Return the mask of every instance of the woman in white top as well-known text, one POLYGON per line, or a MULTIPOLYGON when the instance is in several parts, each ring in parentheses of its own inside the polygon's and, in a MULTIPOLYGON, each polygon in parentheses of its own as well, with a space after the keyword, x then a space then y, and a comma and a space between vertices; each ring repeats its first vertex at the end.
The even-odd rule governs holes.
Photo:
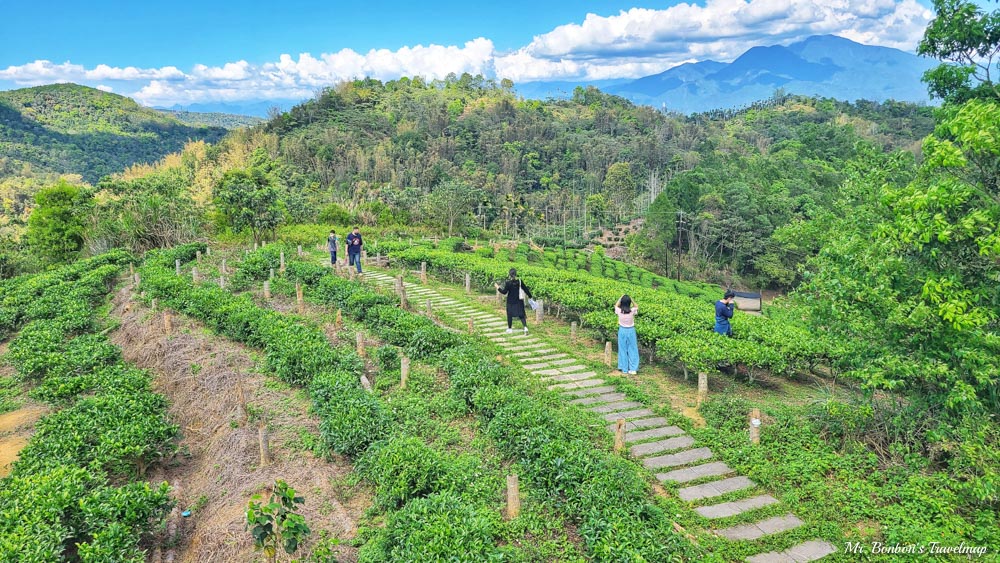
POLYGON ((618 317, 618 369, 623 373, 636 374, 639 364, 639 359, 635 321, 635 316, 638 309, 627 294, 621 297, 615 305, 615 312, 618 317))

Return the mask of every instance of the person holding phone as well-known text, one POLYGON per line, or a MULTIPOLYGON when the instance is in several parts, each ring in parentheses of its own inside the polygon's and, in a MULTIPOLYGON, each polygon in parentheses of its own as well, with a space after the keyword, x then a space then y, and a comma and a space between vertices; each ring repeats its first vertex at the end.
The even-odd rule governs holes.
POLYGON ((732 289, 727 289, 722 300, 715 302, 715 320, 714 331, 724 336, 731 337, 732 331, 730 320, 733 316, 734 310, 735 293, 732 289))
POLYGON ((635 323, 635 316, 637 312, 637 307, 629 295, 625 294, 619 298, 614 307, 615 312, 618 317, 619 326, 618 333, 618 369, 623 373, 636 375, 639 365, 639 356, 635 323))

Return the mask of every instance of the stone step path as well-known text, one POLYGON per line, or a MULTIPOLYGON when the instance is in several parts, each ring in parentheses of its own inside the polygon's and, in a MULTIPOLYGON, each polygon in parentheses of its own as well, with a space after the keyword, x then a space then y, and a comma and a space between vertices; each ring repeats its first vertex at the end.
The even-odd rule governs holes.
MULTIPOLYGON (((640 403, 629 399, 590 367, 535 336, 530 329, 527 334, 516 325, 511 333, 506 333, 506 317, 499 314, 484 312, 418 284, 405 282, 407 297, 415 304, 424 305, 428 300, 436 314, 443 314, 462 322, 472 319, 473 328, 503 349, 507 357, 538 377, 551 390, 559 392, 569 404, 590 410, 608 422, 607 431, 615 433, 618 419, 625 419, 625 439, 631 455, 656 474, 657 480, 685 485, 677 490, 678 497, 691 504, 696 513, 709 520, 728 518, 778 504, 778 500, 767 494, 754 494, 758 485, 746 477, 738 475, 723 462, 717 461, 709 448, 698 447, 693 437, 640 403), (746 498, 713 504, 712 500, 722 496, 736 496, 747 493, 746 498)), ((803 526, 804 521, 789 513, 746 524, 716 529, 715 533, 732 541, 751 541, 803 526)), ((835 552, 836 548, 828 542, 815 540, 801 543, 781 552, 770 552, 748 557, 747 561, 754 563, 771 563, 813 561, 835 552)), ((395 278, 378 271, 370 271, 364 277, 381 285, 393 287, 395 278)))

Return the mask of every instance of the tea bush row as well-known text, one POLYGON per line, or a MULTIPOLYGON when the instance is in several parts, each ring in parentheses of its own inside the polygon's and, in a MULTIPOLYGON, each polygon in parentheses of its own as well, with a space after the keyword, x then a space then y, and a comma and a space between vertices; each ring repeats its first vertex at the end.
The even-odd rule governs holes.
POLYGON ((23 328, 13 341, 4 359, 14 367, 17 379, 34 385, 32 395, 62 408, 42 418, 8 477, 0 481, 0 561, 145 561, 139 538, 161 520, 171 504, 166 483, 158 487, 130 479, 141 477, 150 463, 173 451, 177 427, 167 420, 165 398, 151 391, 149 374, 123 363, 120 351, 101 334, 95 334, 95 307, 103 300, 129 255, 116 251, 36 277, 20 279, 3 301, 9 329, 23 323, 23 328))

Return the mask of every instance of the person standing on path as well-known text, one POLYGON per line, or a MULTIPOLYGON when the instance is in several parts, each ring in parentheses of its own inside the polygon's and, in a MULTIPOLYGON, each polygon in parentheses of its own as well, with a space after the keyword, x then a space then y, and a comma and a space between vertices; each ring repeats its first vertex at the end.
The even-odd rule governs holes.
POLYGON ((734 313, 734 304, 735 292, 730 289, 726 289, 723 300, 716 301, 715 306, 715 320, 714 331, 724 336, 731 337, 732 331, 730 321, 734 313))
POLYGON ((522 322, 524 335, 528 334, 524 303, 524 299, 531 299, 532 295, 529 288, 517 277, 516 269, 511 268, 507 279, 501 287, 498 283, 494 283, 495 289, 501 293, 506 295, 507 333, 513 333, 512 324, 513 318, 520 318, 522 322))
POLYGON ((339 239, 336 234, 334 229, 331 229, 330 233, 327 240, 328 246, 328 251, 330 252, 331 260, 331 266, 336 266, 337 258, 337 253, 339 246, 339 239))
POLYGON ((357 273, 362 273, 361 254, 363 247, 363 241, 358 227, 354 227, 351 233, 346 238, 346 243, 349 262, 348 266, 356 265, 357 273))
POLYGON ((639 364, 639 356, 635 323, 635 316, 637 312, 637 307, 626 293, 619 299, 614 308, 619 323, 618 334, 618 369, 623 373, 636 375, 639 364))

